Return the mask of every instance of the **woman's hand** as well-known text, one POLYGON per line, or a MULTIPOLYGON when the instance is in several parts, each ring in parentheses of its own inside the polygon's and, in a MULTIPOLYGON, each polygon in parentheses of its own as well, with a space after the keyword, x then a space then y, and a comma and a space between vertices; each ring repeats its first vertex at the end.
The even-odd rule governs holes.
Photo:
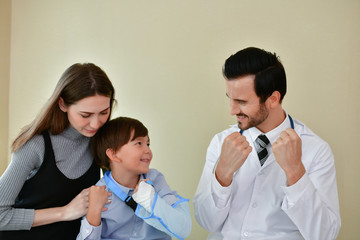
POLYGON ((88 195, 89 195, 90 188, 86 188, 81 191, 70 203, 63 207, 63 213, 64 221, 68 221, 77 219, 85 215, 87 211, 89 203, 88 195))
POLYGON ((43 209, 35 210, 34 220, 32 227, 40 226, 62 221, 69 221, 77 219, 85 215, 87 211, 89 203, 88 197, 90 188, 88 188, 83 190, 68 204, 62 207, 59 207, 43 209))

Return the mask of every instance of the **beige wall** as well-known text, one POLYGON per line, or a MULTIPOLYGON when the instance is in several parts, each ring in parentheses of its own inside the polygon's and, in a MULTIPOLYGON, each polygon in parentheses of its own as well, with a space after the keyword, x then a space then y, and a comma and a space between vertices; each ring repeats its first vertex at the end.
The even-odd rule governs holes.
POLYGON ((10 61, 10 45, 11 11, 11 0, 0 0, 0 85, 0 138, 0 175, 6 169, 8 156, 8 132, 9 123, 8 125, 9 107, 9 90, 10 68, 9 59, 10 61))
MULTIPOLYGON (((360 194, 359 185, 360 149, 356 143, 356 137, 360 135, 359 93, 360 87, 358 76, 360 61, 360 2, 356 0, 290 1, 284 0, 262 1, 217 0, 213 1, 197 0, 172 1, 144 0, 132 1, 114 0, 100 1, 94 0, 64 1, 32 0, 12 0, 11 68, 9 115, 9 140, 13 139, 24 124, 29 123, 50 95, 58 79, 65 68, 75 62, 94 62, 106 71, 116 87, 118 103, 114 116, 125 115, 140 119, 149 128, 154 156, 152 166, 163 172, 169 184, 185 197, 193 198, 205 159, 206 148, 213 135, 236 121, 230 116, 221 71, 222 64, 229 55, 246 46, 256 46, 279 53, 287 71, 288 81, 288 93, 284 101, 284 107, 294 117, 304 122, 331 145, 336 159, 337 175, 341 207, 342 227, 338 240, 358 239, 360 232, 358 225, 360 194)), ((189 238, 194 240, 205 239, 206 233, 193 218, 193 231, 189 238)), ((6 129, 6 122, 0 122, 1 129, 6 129)), ((7 162, 3 157, 1 163, 7 162)))

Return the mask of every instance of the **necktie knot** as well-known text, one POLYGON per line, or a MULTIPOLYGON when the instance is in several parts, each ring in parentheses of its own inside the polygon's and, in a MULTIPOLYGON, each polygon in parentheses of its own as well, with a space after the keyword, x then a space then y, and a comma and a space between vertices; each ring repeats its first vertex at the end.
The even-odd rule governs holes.
POLYGON ((260 134, 256 140, 256 141, 259 145, 260 146, 257 152, 261 166, 263 165, 266 160, 268 156, 268 152, 266 148, 266 147, 270 142, 266 136, 262 134, 261 135, 260 134))

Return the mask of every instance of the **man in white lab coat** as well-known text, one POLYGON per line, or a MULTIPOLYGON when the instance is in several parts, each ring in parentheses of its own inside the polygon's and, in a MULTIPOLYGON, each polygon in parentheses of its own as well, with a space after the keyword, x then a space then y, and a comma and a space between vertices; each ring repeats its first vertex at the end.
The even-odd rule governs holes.
POLYGON ((292 118, 282 107, 282 101, 286 93, 286 77, 284 68, 277 55, 258 48, 251 47, 242 50, 226 59, 223 69, 226 87, 226 94, 230 100, 231 114, 236 115, 238 124, 233 126, 214 136, 208 148, 204 169, 194 198, 195 216, 200 225, 211 232, 208 239, 234 240, 239 239, 258 239, 297 240, 301 239, 322 240, 336 239, 341 226, 335 168, 333 155, 329 145, 301 122, 292 118))

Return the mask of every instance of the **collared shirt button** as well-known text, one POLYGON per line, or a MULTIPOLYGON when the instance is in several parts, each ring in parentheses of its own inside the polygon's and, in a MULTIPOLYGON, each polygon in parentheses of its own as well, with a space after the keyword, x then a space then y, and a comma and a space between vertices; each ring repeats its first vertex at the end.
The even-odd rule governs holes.
POLYGON ((258 205, 255 201, 252 205, 253 208, 256 208, 258 205))
POLYGON ((250 234, 246 231, 242 234, 246 237, 250 236, 248 235, 250 234))

